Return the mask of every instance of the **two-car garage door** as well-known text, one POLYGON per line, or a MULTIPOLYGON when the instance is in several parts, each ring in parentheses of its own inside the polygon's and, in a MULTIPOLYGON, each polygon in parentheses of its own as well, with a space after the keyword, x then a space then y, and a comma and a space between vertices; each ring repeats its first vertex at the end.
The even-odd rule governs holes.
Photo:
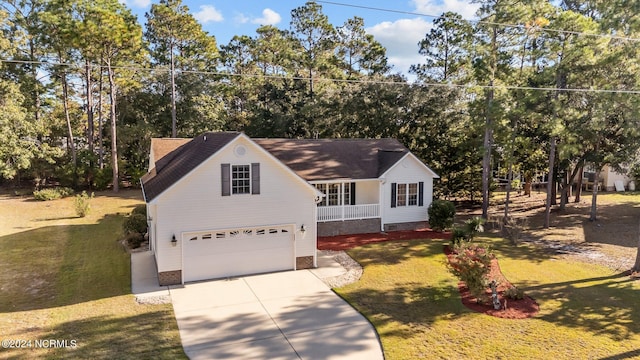
POLYGON ((183 270, 185 282, 234 276, 293 269, 295 260, 294 255, 294 226, 265 226, 259 227, 193 232, 183 234, 183 270))

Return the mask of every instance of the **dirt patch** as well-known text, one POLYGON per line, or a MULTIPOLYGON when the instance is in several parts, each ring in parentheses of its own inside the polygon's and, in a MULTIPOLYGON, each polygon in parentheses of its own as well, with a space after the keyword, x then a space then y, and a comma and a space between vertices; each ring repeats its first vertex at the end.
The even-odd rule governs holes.
MULTIPOLYGON (((513 286, 504 276, 501 271, 497 259, 493 258, 491 262, 491 269, 488 278, 496 281, 497 285, 496 289, 501 306, 501 309, 495 310, 493 305, 480 301, 472 295, 464 282, 460 280, 458 287, 463 305, 472 310, 492 316, 509 319, 521 319, 530 318, 539 312, 539 306, 534 299, 526 295, 521 299, 510 299, 505 296, 505 291, 513 286)), ((453 255, 450 250, 449 246, 445 246, 444 251, 447 256, 450 262, 453 255)), ((486 292, 486 298, 491 300, 492 292, 489 287, 486 292)))
POLYGON ((414 231, 395 231, 384 233, 373 233, 335 236, 329 237, 318 237, 318 250, 333 250, 335 251, 351 249, 355 247, 378 242, 405 240, 424 239, 450 239, 451 234, 448 232, 437 232, 430 229, 423 229, 414 231))

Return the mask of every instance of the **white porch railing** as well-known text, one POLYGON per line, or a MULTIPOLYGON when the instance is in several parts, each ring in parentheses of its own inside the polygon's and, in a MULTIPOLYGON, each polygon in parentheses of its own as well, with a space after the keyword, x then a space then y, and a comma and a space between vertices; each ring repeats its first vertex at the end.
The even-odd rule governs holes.
POLYGON ((349 220, 355 220, 380 217, 380 204, 362 204, 360 205, 330 206, 318 206, 318 210, 317 214, 319 222, 349 220))

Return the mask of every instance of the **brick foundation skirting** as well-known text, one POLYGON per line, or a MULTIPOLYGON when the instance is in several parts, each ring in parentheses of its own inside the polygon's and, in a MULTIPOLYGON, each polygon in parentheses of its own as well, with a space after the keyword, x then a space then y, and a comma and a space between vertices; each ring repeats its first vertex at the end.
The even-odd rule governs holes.
POLYGON ((341 221, 319 222, 317 225, 318 236, 333 236, 366 233, 375 233, 381 231, 381 222, 380 218, 376 218, 372 219, 352 220, 341 221))
POLYGON ((423 229, 428 227, 428 223, 425 221, 420 221, 416 222, 411 222, 399 223, 385 224, 384 228, 386 232, 387 231, 395 231, 412 230, 416 230, 423 229))
POLYGON ((296 260, 296 269, 299 270, 305 269, 309 269, 314 267, 313 256, 304 256, 302 257, 297 257, 296 260))
POLYGON ((158 272, 159 286, 177 285, 182 283, 182 277, 181 270, 177 270, 176 271, 158 272))

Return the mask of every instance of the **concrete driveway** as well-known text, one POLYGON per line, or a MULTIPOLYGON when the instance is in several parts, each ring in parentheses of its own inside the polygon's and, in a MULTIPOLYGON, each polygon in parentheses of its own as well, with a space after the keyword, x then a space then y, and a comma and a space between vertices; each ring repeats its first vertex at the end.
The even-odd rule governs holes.
POLYGON ((332 291, 309 270, 300 270, 189 284, 169 288, 185 352, 192 359, 383 359, 382 349, 374 329, 366 319, 332 291))

